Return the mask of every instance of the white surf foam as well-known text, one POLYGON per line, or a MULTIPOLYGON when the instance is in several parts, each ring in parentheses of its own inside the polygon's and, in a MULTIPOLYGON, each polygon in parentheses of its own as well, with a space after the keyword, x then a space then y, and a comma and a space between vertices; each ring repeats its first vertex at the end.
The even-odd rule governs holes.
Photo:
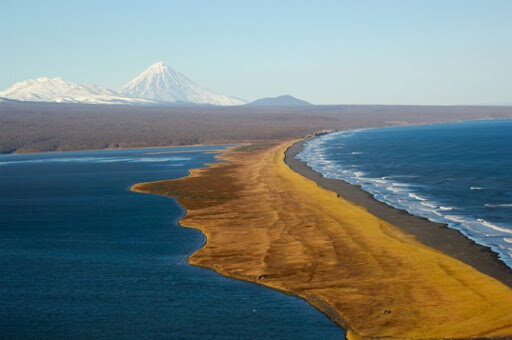
MULTIPOLYGON (((297 157, 309 164, 312 168, 326 176, 327 172, 330 177, 341 179, 353 184, 359 184, 365 190, 371 193, 375 198, 385 202, 398 209, 404 209, 410 213, 424 217, 439 223, 446 223, 452 228, 459 230, 467 237, 479 243, 490 245, 496 252, 503 245, 508 246, 512 241, 512 237, 505 238, 512 234, 512 229, 508 226, 501 226, 482 219, 477 220, 475 216, 465 215, 464 209, 457 210, 456 203, 440 202, 433 202, 431 197, 423 196, 420 189, 411 190, 415 187, 422 188, 426 185, 407 183, 409 179, 422 177, 415 175, 388 175, 377 178, 368 177, 357 164, 346 164, 336 161, 333 167, 317 161, 319 159, 329 159, 333 156, 327 153, 330 148, 337 147, 340 139, 333 135, 334 141, 326 143, 318 141, 321 137, 306 144, 304 150, 297 157), (461 211, 459 215, 454 214, 453 211, 461 211), (492 242, 484 240, 492 237, 492 242)), ((487 203, 486 208, 512 208, 512 203, 498 204, 487 203)), ((470 186, 469 190, 484 190, 484 187, 470 186)), ((446 177, 445 181, 452 181, 453 177, 446 177)), ((352 137, 347 133, 344 137, 352 137)), ((508 258, 505 263, 510 263, 508 258)))
POLYGON ((365 180, 371 182, 371 183, 384 184, 388 184, 388 182, 387 181, 375 178, 365 178, 365 180))
POLYGON ((398 187, 408 187, 412 186, 410 184, 402 183, 394 182, 396 183, 392 183, 393 186, 398 187))
POLYGON ((417 200, 422 201, 426 201, 427 199, 418 195, 414 193, 409 193, 408 196, 417 200))
POLYGON ((507 228, 502 227, 487 221, 483 219, 477 219, 482 225, 488 228, 498 231, 504 232, 510 234, 512 234, 512 230, 507 228))
POLYGON ((452 221, 460 223, 463 223, 467 221, 463 216, 455 215, 444 215, 444 219, 445 218, 452 221))
POLYGON ((485 207, 494 208, 508 208, 512 207, 512 203, 507 203, 505 204, 485 204, 485 207))
POLYGON ((387 189, 387 190, 392 192, 397 193, 403 192, 403 190, 397 188, 392 186, 389 186, 385 188, 387 189))
POLYGON ((361 171, 357 171, 353 172, 354 176, 357 177, 361 177, 365 175, 365 172, 361 171))
POLYGON ((423 201, 425 202, 421 202, 421 205, 431 208, 436 209, 437 207, 438 206, 432 203, 428 202, 423 201))

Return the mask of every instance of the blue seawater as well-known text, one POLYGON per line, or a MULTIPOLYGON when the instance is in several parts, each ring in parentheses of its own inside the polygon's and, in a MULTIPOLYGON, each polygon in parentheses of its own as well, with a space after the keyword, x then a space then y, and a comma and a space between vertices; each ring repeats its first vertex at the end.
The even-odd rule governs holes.
POLYGON ((129 188, 133 183, 183 177, 192 169, 214 161, 214 154, 195 152, 198 148, 176 148, 52 153, 0 156, 0 338, 13 339, 67 338, 178 339, 234 339, 247 338, 338 339, 343 337, 343 331, 321 313, 302 300, 258 285, 226 278, 207 269, 190 266, 187 261, 188 256, 203 245, 205 238, 200 231, 180 227, 177 223, 184 212, 174 199, 130 192, 129 188), (160 153, 180 150, 184 153, 160 153))
POLYGON ((512 268, 512 120, 483 120, 446 124, 392 127, 337 132, 321 136, 306 143, 305 148, 297 157, 327 178, 341 179, 353 184, 358 184, 377 199, 416 215, 447 224, 480 244, 491 247, 508 266, 512 268))

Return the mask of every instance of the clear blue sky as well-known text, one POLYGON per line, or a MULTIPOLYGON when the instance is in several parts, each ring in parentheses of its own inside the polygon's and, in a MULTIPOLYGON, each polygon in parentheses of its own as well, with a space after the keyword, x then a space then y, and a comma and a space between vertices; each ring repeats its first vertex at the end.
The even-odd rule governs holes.
POLYGON ((268 1, 190 1, 50 1, 0 0, 0 89, 5 89, 14 82, 41 76, 60 77, 73 82, 92 83, 116 89, 155 62, 161 60, 203 86, 218 92, 251 100, 262 97, 288 93, 317 104, 512 104, 512 1, 508 0, 438 0, 268 1))

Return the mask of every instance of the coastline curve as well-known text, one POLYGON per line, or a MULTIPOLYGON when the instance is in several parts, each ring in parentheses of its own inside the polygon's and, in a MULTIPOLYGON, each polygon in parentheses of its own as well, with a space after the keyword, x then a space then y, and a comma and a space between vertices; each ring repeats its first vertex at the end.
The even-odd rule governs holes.
POLYGON ((189 176, 181 179, 137 184, 131 188, 135 191, 175 197, 187 211, 180 225, 201 230, 206 236, 206 244, 189 258, 189 264, 210 268, 223 275, 264 285, 305 299, 347 330, 347 338, 360 339, 498 338, 512 334, 512 320, 509 311, 512 304, 512 293, 509 287, 472 267, 436 249, 426 246, 400 228, 370 213, 365 207, 352 203, 292 169, 285 161, 291 146, 298 147, 295 141, 258 146, 250 145, 225 152, 220 158, 229 162, 212 164, 209 168, 193 170, 189 176))
POLYGON ((447 224, 430 221, 426 218, 414 215, 404 210, 398 209, 378 200, 370 193, 362 189, 360 185, 352 184, 340 179, 331 179, 324 177, 304 162, 295 156, 302 151, 305 144, 314 137, 309 137, 292 144, 285 152, 285 161, 292 170, 305 177, 315 182, 320 186, 356 204, 364 207, 372 214, 398 227, 407 233, 414 235, 419 242, 436 249, 469 265, 483 273, 492 277, 512 288, 512 269, 499 259, 498 255, 489 247, 479 244, 463 235, 460 231, 450 228, 447 224))

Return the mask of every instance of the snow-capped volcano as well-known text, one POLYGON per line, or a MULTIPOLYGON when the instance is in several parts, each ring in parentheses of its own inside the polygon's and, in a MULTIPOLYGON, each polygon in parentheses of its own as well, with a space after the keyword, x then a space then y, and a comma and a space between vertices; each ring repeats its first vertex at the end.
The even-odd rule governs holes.
POLYGON ((222 95, 203 88, 193 82, 182 74, 167 66, 161 61, 151 66, 134 79, 122 87, 118 92, 91 84, 77 84, 66 81, 60 78, 48 78, 44 77, 17 82, 7 89, 0 92, 0 97, 9 100, 43 102, 66 103, 109 104, 150 104, 183 102, 199 104, 228 105, 241 105, 246 103, 242 100, 222 95))
POLYGON ((148 99, 163 102, 171 103, 179 101, 202 104, 225 105, 240 105, 246 103, 242 100, 219 94, 203 88, 198 85, 180 73, 174 70, 162 62, 157 62, 151 66, 135 78, 123 86, 118 92, 125 96, 148 99))
POLYGON ((88 84, 77 84, 66 81, 60 78, 48 78, 42 77, 35 79, 31 79, 15 83, 10 87, 0 93, 0 97, 14 100, 25 101, 45 102, 68 103, 105 104, 153 104, 156 102, 146 99, 134 98, 122 96, 111 90, 97 86, 88 84))

